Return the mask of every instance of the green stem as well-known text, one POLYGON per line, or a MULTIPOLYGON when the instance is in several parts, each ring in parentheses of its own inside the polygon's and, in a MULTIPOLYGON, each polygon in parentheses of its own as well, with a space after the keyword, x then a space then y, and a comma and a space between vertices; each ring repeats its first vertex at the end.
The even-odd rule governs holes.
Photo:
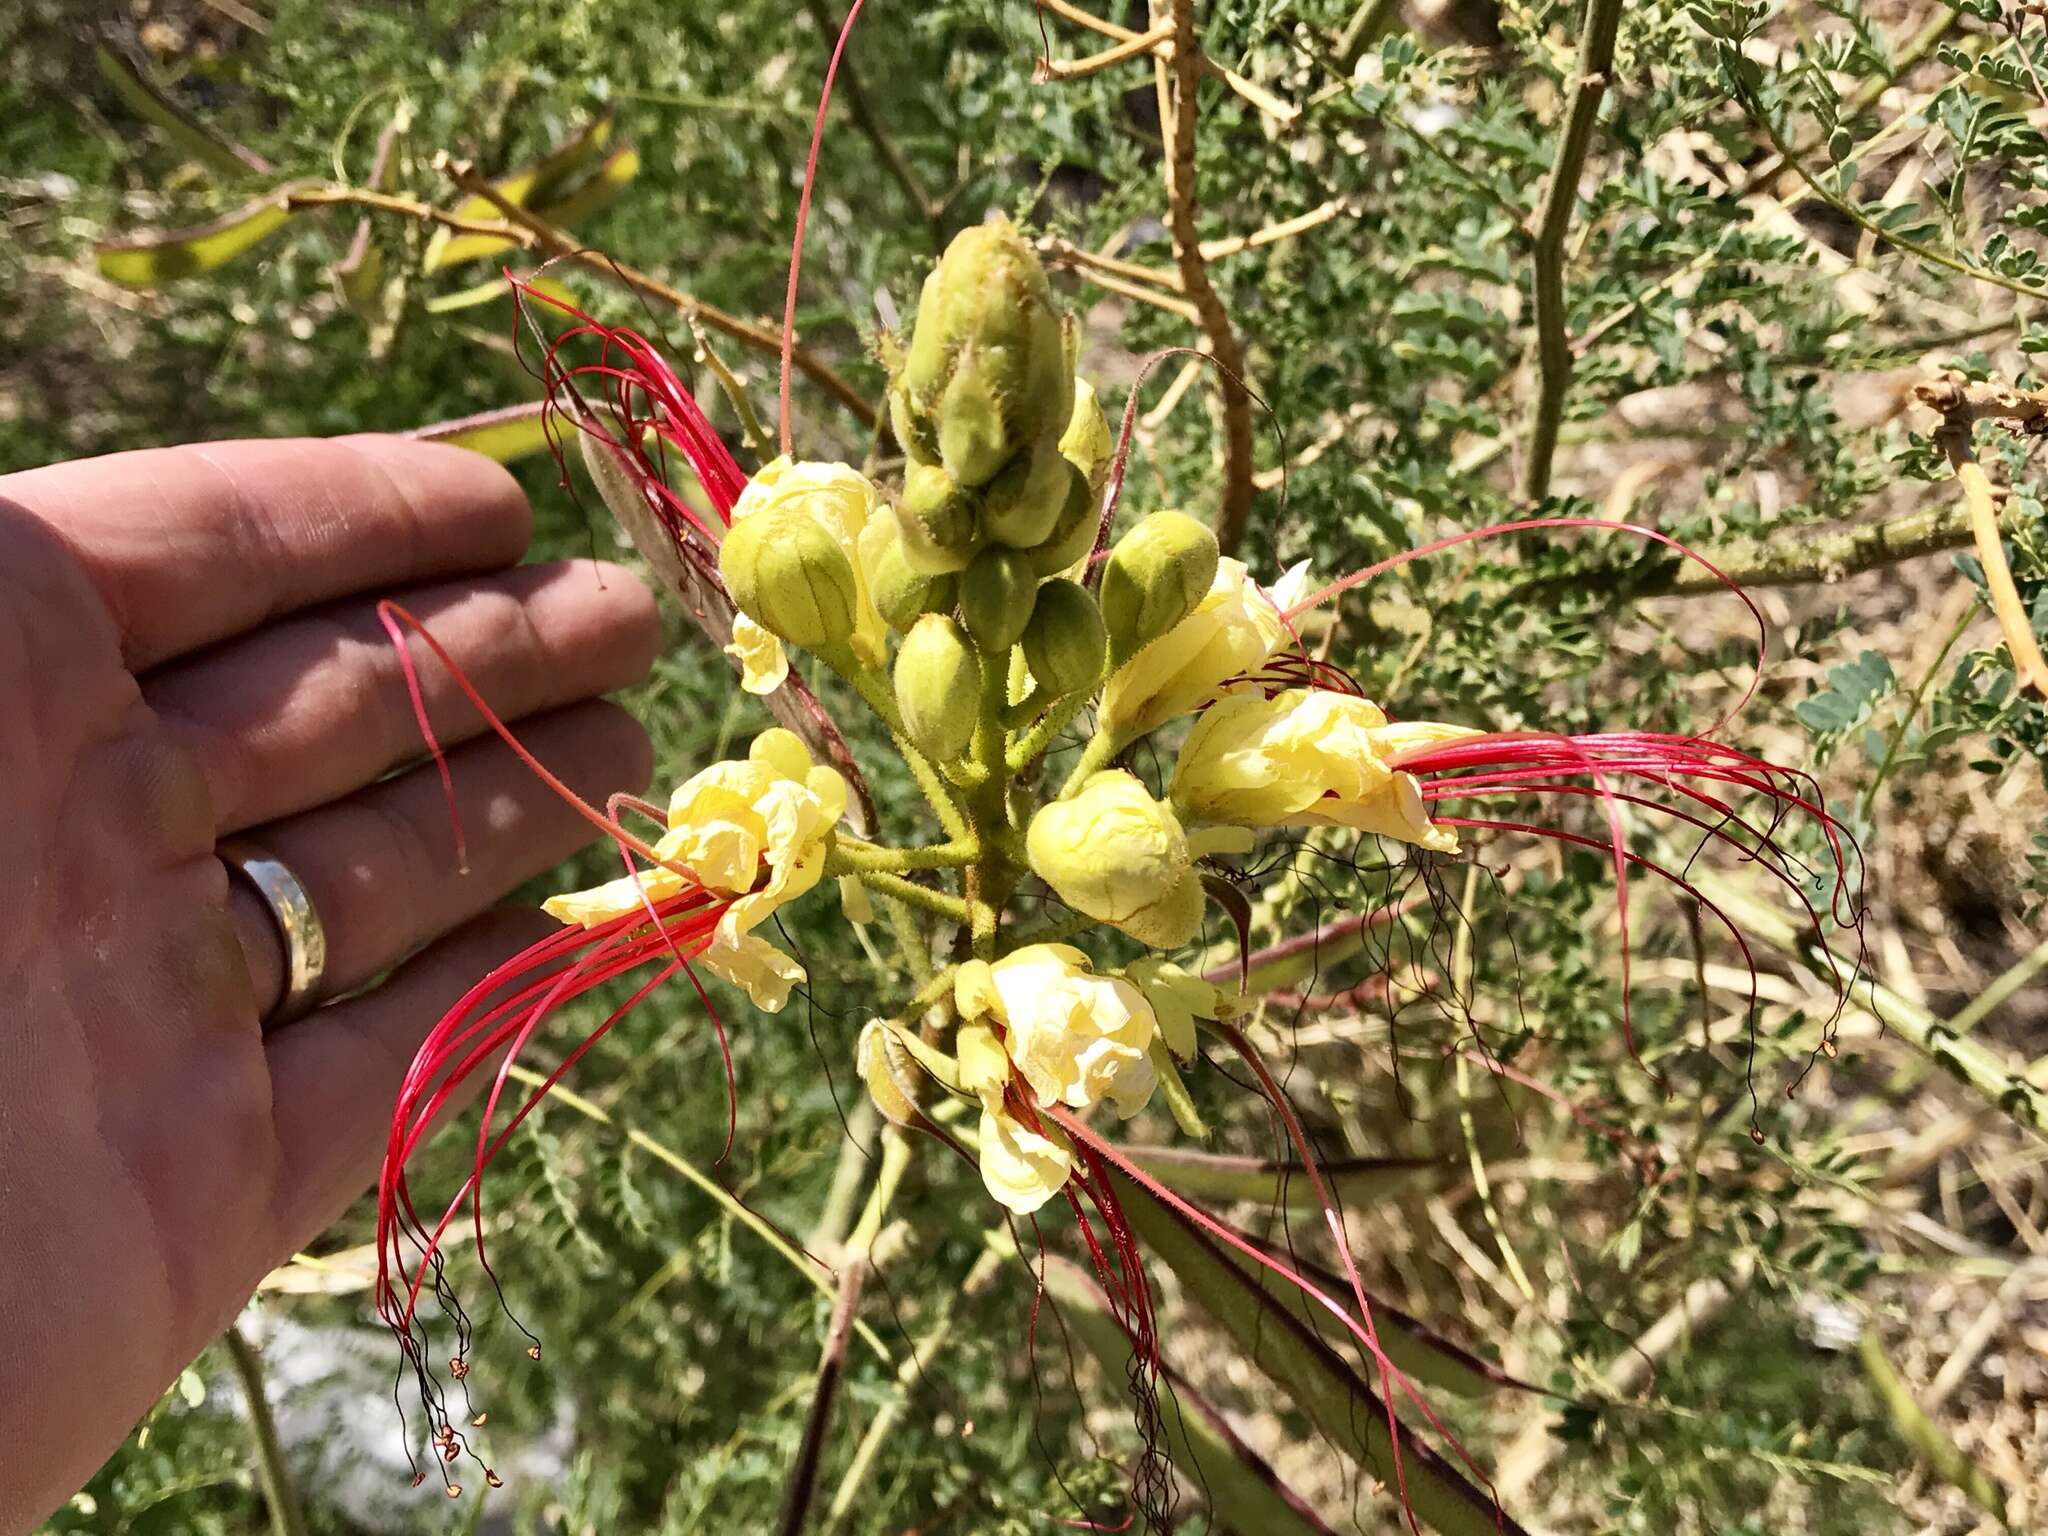
POLYGON ((931 762, 905 735, 900 715, 884 676, 860 661, 848 645, 822 647, 817 654, 848 684, 889 730, 892 741, 949 838, 957 842, 970 839, 972 832, 959 804, 931 762))
POLYGON ((1071 798, 1088 778, 1108 764, 1125 744, 1118 734, 1099 728, 1071 770, 1056 797, 1061 800, 1071 798))
POLYGON ((970 909, 973 951, 978 958, 995 959, 995 941, 1002 903, 1007 894, 999 843, 1007 825, 1007 776, 1002 722, 1007 700, 1008 652, 982 656, 980 710, 973 743, 973 757, 984 776, 970 800, 970 810, 981 853, 972 877, 970 909))
POLYGON ((900 876, 880 871, 854 871, 861 883, 872 891, 901 901, 908 905, 963 924, 969 920, 968 905, 962 898, 918 884, 900 876))
POLYGON ((830 875, 876 872, 902 874, 925 870, 963 867, 974 862, 980 855, 978 842, 971 840, 909 848, 890 848, 858 841, 841 834, 837 839, 825 871, 830 875))
POLYGON ((1859 815, 1867 818, 1875 804, 1877 794, 1892 769, 1903 740, 1922 707, 1926 694, 1940 672, 1954 646, 1977 616, 1977 606, 1974 602, 1967 606, 1947 637, 1936 658, 1921 679, 1888 737, 1885 752, 1869 784, 1859 797, 1859 815))
POLYGON ((1047 749, 1051 743, 1072 721, 1092 696, 1088 690, 1082 690, 1061 700, 1010 748, 1006 760, 1011 774, 1021 773, 1047 749))
POLYGON ((268 1509, 273 1536, 306 1536, 307 1529, 304 1512, 281 1444, 267 1396, 261 1358, 257 1350, 232 1326, 221 1338, 244 1395, 250 1431, 257 1455, 258 1473, 268 1509))
POLYGON ((1539 216, 1531 254, 1540 392, 1531 413, 1527 454, 1520 489, 1524 501, 1541 502, 1549 492, 1553 459, 1572 372, 1572 355, 1567 332, 1564 285, 1565 244, 1600 103, 1611 73, 1622 0, 1589 0, 1564 123, 1539 216))

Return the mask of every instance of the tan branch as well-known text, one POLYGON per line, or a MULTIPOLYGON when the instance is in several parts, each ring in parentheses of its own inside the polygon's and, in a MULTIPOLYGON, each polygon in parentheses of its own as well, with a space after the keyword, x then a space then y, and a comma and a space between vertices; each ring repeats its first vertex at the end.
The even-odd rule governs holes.
MULTIPOLYGON (((575 242, 566 232, 504 196, 468 163, 442 153, 436 156, 435 165, 459 189, 488 201, 507 220, 531 238, 520 242, 610 278, 640 294, 661 301, 690 318, 759 350, 780 356, 782 340, 779 328, 735 316, 659 279, 575 242)), ((849 382, 815 354, 800 345, 792 353, 795 366, 872 429, 878 421, 876 409, 849 382)))
MULTIPOLYGON (((1301 115, 1299 107, 1278 97, 1252 81, 1202 55, 1199 62, 1203 71, 1226 84, 1231 90, 1258 110, 1283 126, 1291 124, 1301 115)), ((1095 15, 1065 0, 1039 0, 1044 8, 1065 19, 1123 43, 1128 43, 1144 35, 1095 15)), ((1170 57, 1173 45, 1170 40, 1152 43, 1151 49, 1157 57, 1170 57)))
POLYGON ((1159 44, 1173 37, 1173 29, 1170 24, 1154 28, 1143 34, 1136 34, 1109 49, 1074 60, 1039 59, 1034 79, 1038 82, 1076 79, 1097 73, 1134 58, 1152 54, 1159 44))
POLYGON ((1169 61, 1155 59, 1155 81, 1161 101, 1161 122, 1166 141, 1166 183, 1169 224, 1182 287, 1194 307, 1209 350, 1224 375, 1218 382, 1224 439, 1222 496, 1214 521, 1219 548, 1232 553, 1243 536, 1253 496, 1254 438, 1251 406, 1245 382, 1246 354, 1210 277, 1200 249, 1195 144, 1198 121, 1198 89, 1202 74, 1196 37, 1193 0, 1169 0, 1175 46, 1171 62, 1171 90, 1168 78, 1169 61))
POLYGON ((1345 198, 1332 198, 1316 208, 1295 217, 1272 224, 1247 235, 1229 237, 1203 242, 1200 247, 1202 256, 1211 262, 1303 234, 1352 210, 1351 201, 1345 198))

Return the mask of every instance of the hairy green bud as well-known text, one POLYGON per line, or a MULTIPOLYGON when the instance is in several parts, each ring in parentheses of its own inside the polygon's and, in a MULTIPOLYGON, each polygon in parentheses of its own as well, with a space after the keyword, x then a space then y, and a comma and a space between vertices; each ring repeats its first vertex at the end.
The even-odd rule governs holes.
POLYGON ((992 545, 981 552, 960 579, 960 609, 968 630, 984 653, 997 657, 1017 642, 1031 617, 1038 578, 1022 552, 992 545))
POLYGON ((720 548, 720 572, 735 603, 748 616, 786 642, 813 649, 845 641, 853 631, 859 592, 855 574, 842 546, 817 519, 796 505, 769 506, 733 524, 720 548))
POLYGON ((1096 477, 1105 471, 1114 450, 1114 440, 1092 384, 1077 377, 1072 411, 1058 444, 1060 452, 1076 466, 1092 485, 1099 483, 1096 477))
POLYGON ((973 498, 942 466, 913 462, 907 470, 903 494, 896 510, 904 555, 913 568, 928 574, 941 574, 965 569, 981 542, 973 498))
POLYGON ((1014 548, 1028 550, 1041 546, 1054 529, 1068 499, 1076 470, 1060 453, 1053 438, 1045 436, 1027 453, 1014 457, 989 484, 983 494, 981 525, 986 537, 1014 548))
POLYGON ((1178 511, 1160 511, 1141 520, 1112 548, 1101 582, 1101 610, 1110 640, 1112 661, 1121 662, 1184 619, 1208 591, 1218 568, 1219 548, 1212 530, 1178 511))
POLYGON ((1077 468, 1069 484, 1066 500, 1046 540, 1030 554, 1035 569, 1043 577, 1067 571, 1090 553, 1099 530, 1100 518, 1096 487, 1077 468))
POLYGON ((896 518, 878 517, 870 520, 860 535, 859 553, 871 600, 885 622, 898 633, 907 632, 922 614, 949 611, 955 601, 956 583, 952 574, 936 575, 918 570, 907 558, 896 518))
POLYGON ((1107 634, 1096 602, 1080 584, 1057 578, 1039 587, 1032 615, 1020 641, 1027 664, 1034 679, 1056 697, 1091 690, 1106 671, 1107 634))
POLYGON ((1039 259, 1015 228, 1000 218, 958 234, 923 287, 916 325, 898 377, 899 398, 891 399, 898 433, 913 456, 929 459, 928 444, 960 484, 978 488, 1041 436, 1061 430, 1072 415, 1073 381, 1065 329, 1039 259))
POLYGON ((895 696, 906 734, 919 749, 941 763, 959 758, 970 744, 978 721, 980 685, 978 658, 959 626, 950 616, 931 612, 916 620, 899 649, 893 675, 895 696))

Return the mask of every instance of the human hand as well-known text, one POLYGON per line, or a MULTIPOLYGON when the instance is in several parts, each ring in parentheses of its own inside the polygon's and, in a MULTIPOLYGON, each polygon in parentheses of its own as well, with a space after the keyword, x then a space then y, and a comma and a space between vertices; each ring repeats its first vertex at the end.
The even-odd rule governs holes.
POLYGON ((0 1534, 24 1531, 85 1481, 168 1383, 233 1317, 263 1273, 318 1233, 374 1177, 390 1105, 419 1039, 461 991, 549 926, 537 913, 489 909, 508 891, 589 840, 589 828, 517 763, 429 657, 419 658, 428 713, 449 751, 470 866, 458 872, 450 818, 375 603, 400 596, 538 756, 588 799, 646 785, 651 751, 637 723, 596 696, 642 677, 660 639, 652 597, 628 572, 587 562, 514 568, 529 539, 529 510, 511 478, 487 460, 452 448, 367 437, 206 445, 126 454, 0 477, 0 1149, 0 1534), (214 853, 230 835, 246 836, 288 866, 308 892, 328 937, 327 994, 382 984, 265 1033, 285 986, 285 950, 268 908, 214 853))

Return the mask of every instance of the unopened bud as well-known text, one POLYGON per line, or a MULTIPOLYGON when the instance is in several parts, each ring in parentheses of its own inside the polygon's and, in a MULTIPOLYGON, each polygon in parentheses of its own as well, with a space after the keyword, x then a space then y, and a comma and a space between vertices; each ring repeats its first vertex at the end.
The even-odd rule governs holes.
POLYGON ((912 463, 907 471, 903 495, 896 512, 904 554, 914 568, 934 575, 964 569, 980 543, 973 498, 942 466, 912 463))
POLYGON ((959 758, 970 744, 978 720, 980 685, 978 658, 957 624, 949 615, 925 614, 911 628, 898 651, 893 672, 895 696, 906 734, 920 750, 941 763, 959 758))
POLYGON ((869 1020, 858 1038, 856 1057, 857 1067, 877 1108, 888 1121, 899 1126, 916 1126, 920 1118, 912 1093, 918 1079, 914 1066, 906 1060, 902 1046, 894 1044, 889 1026, 879 1020, 869 1020))
POLYGON ((1091 690, 1100 680, 1106 668, 1107 635, 1097 605, 1085 589, 1071 581, 1061 579, 1045 582, 1038 590, 1032 616, 1020 642, 1033 679, 1056 697, 1091 690))
POLYGON ((981 527, 987 538, 1020 550, 1032 550, 1043 544, 1054 530, 1067 504, 1075 480, 1085 478, 1060 452, 1053 438, 1043 436, 1029 452, 1016 456, 996 475, 983 493, 981 527))
POLYGON ((1029 245, 1007 221, 1000 218, 957 235, 923 288, 914 332, 899 376, 904 418, 898 432, 915 452, 924 438, 935 440, 941 460, 964 486, 982 486, 1014 455, 1043 435, 1060 430, 1071 415, 1073 386, 1065 333, 1042 267, 1029 245))
POLYGON ((720 572, 734 601, 744 613, 786 642, 814 649, 847 640, 854 627, 858 588, 850 562, 838 541, 809 513, 794 505, 768 506, 733 524, 720 547, 720 572))
POLYGON ((1066 501, 1048 537, 1031 555, 1034 567, 1041 576, 1057 575, 1070 569, 1091 552, 1100 527, 1100 514, 1096 488, 1090 479, 1077 474, 1070 484, 1066 501))
POLYGON ((928 574, 912 566, 904 549, 897 519, 877 516, 862 531, 858 548, 872 603, 890 628, 903 634, 925 613, 949 611, 955 601, 956 584, 953 576, 928 574))
POLYGON ((1114 440, 1094 389, 1087 380, 1076 377, 1073 409, 1058 445, 1061 453, 1093 483, 1097 474, 1105 468, 1114 450, 1114 440))
POLYGON ((984 548, 960 579, 960 609, 969 633, 985 654, 998 657, 1018 641, 1031 617, 1038 578, 1025 553, 998 546, 984 548))
POLYGON ((1112 660, 1121 662, 1183 620, 1208 592, 1218 567, 1219 551, 1215 535, 1204 525, 1178 511, 1161 511, 1144 518, 1115 545, 1106 564, 1101 584, 1101 610, 1111 643, 1112 660))
POLYGON ((1113 924, 1154 948, 1174 948, 1189 941, 1200 928, 1204 896, 1181 825, 1170 807, 1155 800, 1133 774, 1112 770, 1093 775, 1076 795, 1041 806, 1026 831, 1030 868, 1068 904, 1089 917, 1113 924))

